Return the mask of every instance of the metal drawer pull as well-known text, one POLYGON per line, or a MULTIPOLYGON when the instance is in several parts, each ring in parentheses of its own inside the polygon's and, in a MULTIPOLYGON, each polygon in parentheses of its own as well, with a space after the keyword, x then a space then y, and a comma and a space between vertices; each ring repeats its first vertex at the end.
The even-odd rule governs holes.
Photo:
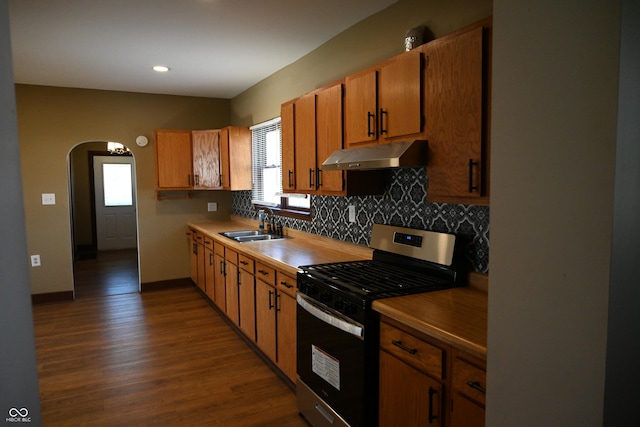
POLYGON ((473 172, 474 166, 478 166, 479 164, 478 162, 474 162, 473 159, 469 159, 468 168, 469 173, 468 182, 468 192, 471 193, 475 190, 479 190, 477 186, 473 185, 473 172))
POLYGON ((288 284, 286 281, 282 281, 279 283, 289 289, 293 288, 293 285, 288 284))
POLYGON ((258 272, 264 275, 269 275, 269 272, 264 270, 258 270, 258 272))
POLYGON ((467 381, 466 384, 470 387, 481 392, 481 393, 486 394, 486 389, 480 385, 480 383, 476 381, 467 381))
POLYGON ((435 420, 439 417, 438 416, 433 414, 433 396, 437 394, 437 390, 431 387, 429 387, 429 401, 428 416, 428 420, 429 424, 432 424, 434 420, 435 420))
POLYGON ((394 345, 409 353, 413 355, 417 353, 418 350, 416 349, 410 348, 404 345, 401 341, 393 340, 392 343, 394 345))

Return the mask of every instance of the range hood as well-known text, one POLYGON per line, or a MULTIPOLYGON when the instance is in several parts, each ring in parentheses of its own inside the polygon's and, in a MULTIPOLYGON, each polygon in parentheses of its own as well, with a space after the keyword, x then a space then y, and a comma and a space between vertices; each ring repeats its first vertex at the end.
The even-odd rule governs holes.
POLYGON ((343 170, 363 170, 380 169, 404 167, 415 167, 426 166, 427 158, 427 140, 412 140, 410 141, 396 142, 392 143, 338 150, 334 151, 322 164, 322 170, 326 171, 343 170))

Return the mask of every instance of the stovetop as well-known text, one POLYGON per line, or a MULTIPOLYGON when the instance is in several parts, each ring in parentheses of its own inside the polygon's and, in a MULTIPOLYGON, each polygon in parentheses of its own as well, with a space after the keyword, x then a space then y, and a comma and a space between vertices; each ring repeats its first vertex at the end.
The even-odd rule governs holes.
POLYGON ((372 260, 365 260, 313 265, 300 267, 303 272, 317 280, 322 281, 338 292, 354 293, 370 300, 378 297, 400 295, 416 291, 423 292, 442 289, 449 287, 447 281, 418 272, 413 271, 403 267, 372 260))

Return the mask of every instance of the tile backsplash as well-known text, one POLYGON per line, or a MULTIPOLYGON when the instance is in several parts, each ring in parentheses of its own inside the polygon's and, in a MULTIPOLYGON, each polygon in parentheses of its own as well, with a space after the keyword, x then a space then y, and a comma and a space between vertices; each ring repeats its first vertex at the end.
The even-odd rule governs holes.
MULTIPOLYGON (((383 195, 342 197, 334 196, 311 196, 312 220, 307 221, 283 217, 278 217, 283 226, 358 244, 368 246, 372 223, 380 223, 456 234, 466 248, 466 254, 472 269, 482 273, 488 273, 489 243, 489 206, 483 206, 433 203, 426 201, 427 176, 424 168, 403 168, 389 170, 389 182, 383 195), (348 222, 348 205, 354 205, 356 214, 356 222, 348 222)), ((232 214, 256 220, 257 215, 251 203, 251 191, 232 192, 232 214)))

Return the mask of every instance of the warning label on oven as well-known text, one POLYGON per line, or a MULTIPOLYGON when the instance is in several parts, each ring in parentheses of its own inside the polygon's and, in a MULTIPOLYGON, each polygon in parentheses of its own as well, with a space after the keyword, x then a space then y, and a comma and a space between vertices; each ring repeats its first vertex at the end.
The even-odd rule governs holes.
POLYGON ((333 357, 316 346, 312 344, 312 350, 311 354, 312 360, 312 371, 330 384, 338 390, 340 390, 340 364, 339 360, 333 357))

